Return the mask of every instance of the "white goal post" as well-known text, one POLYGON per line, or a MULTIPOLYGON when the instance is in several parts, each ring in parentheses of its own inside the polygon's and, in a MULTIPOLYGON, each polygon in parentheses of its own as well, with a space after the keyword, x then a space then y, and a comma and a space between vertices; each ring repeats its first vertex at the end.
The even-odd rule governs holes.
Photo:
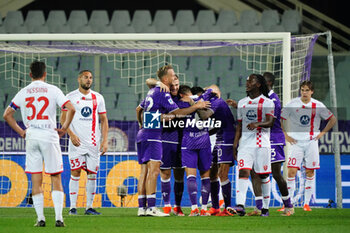
MULTIPOLYGON (((290 32, 281 32, 267 33, 187 33, 107 34, 0 34, 0 74, 10 85, 3 88, 19 89, 29 82, 27 69, 32 59, 47 59, 48 63, 48 82, 59 86, 66 93, 72 88, 69 79, 76 78, 69 75, 65 77, 58 66, 54 67, 54 62, 49 59, 57 57, 73 57, 74 62, 78 61, 78 68, 74 67, 75 71, 83 66, 85 57, 95 69, 94 79, 96 91, 104 91, 105 99, 114 99, 106 102, 107 107, 112 104, 113 114, 120 110, 120 101, 125 93, 122 89, 117 91, 115 79, 125 83, 133 92, 128 97, 132 95, 143 98, 147 91, 144 83, 145 79, 154 76, 157 68, 167 63, 173 63, 182 83, 201 83, 202 79, 200 72, 192 72, 188 59, 201 65, 200 56, 207 57, 215 59, 220 56, 227 58, 234 57, 230 60, 233 71, 220 73, 220 69, 211 70, 204 74, 212 75, 212 83, 221 82, 224 89, 226 75, 242 74, 242 77, 231 77, 236 86, 231 88, 237 92, 236 98, 245 95, 245 91, 242 91, 241 78, 250 73, 262 73, 269 70, 278 76, 277 93, 280 97, 283 106, 299 94, 299 81, 309 78, 310 65, 307 60, 312 58, 313 46, 318 36, 317 34, 292 36, 290 32), (105 74, 106 64, 111 65, 111 73, 105 74), (231 54, 231 48, 236 48, 237 54, 231 54), (245 71, 239 72, 233 72, 238 67, 245 71), (103 79, 108 75, 108 80, 103 79)), ((112 184, 108 182, 109 171, 113 169, 113 174, 117 176, 118 172, 110 167, 125 159, 118 159, 123 156, 135 156, 135 150, 118 150, 108 152, 112 159, 106 158, 105 169, 101 173, 101 181, 97 193, 101 193, 101 204, 106 199, 109 206, 118 206, 113 199, 117 198, 117 187, 109 188, 102 187, 112 184)), ((137 178, 138 171, 135 164, 129 162, 128 166, 136 170, 132 172, 127 171, 117 178, 118 182, 135 189, 135 183, 131 182, 129 178, 131 173, 137 178)), ((132 127, 133 116, 123 116, 118 121, 126 122, 126 127, 132 127)), ((5 163, 1 163, 2 158, 10 160, 8 151, 0 151, 0 170, 5 163)), ((131 192, 127 197, 126 203, 134 203, 136 194, 131 192)), ((66 149, 68 137, 66 137, 62 147, 66 149)), ((130 112, 134 113, 134 105, 129 105, 130 112)), ((227 94, 232 97, 232 91, 228 91, 226 86, 227 94)), ((162 201, 157 193, 157 203, 162 201)), ((0 132, 0 136, 6 135, 6 131, 0 132)), ((23 200, 18 206, 26 206, 23 200)), ((29 190, 25 196, 28 197, 31 188, 29 184, 29 190)), ((123 134, 119 128, 118 137, 123 134)), ((130 140, 134 135, 128 135, 130 140)), ((14 97, 9 95, 9 100, 14 97)))

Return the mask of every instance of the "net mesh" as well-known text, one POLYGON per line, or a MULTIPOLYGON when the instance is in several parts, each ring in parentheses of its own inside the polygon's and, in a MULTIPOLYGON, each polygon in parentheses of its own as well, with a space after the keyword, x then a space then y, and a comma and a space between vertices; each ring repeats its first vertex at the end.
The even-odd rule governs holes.
MULTIPOLYGON (((34 60, 43 60, 47 65, 47 82, 58 86, 65 94, 78 88, 77 77, 80 70, 89 69, 94 73, 94 85, 92 89, 101 93, 105 99, 110 128, 108 137, 109 153, 101 157, 100 169, 98 175, 98 186, 94 203, 96 207, 126 206, 131 207, 137 206, 137 186, 140 169, 137 160, 135 141, 138 128, 135 109, 149 90, 145 83, 146 78, 154 77, 158 68, 166 64, 172 64, 180 79, 180 84, 204 87, 214 83, 220 87, 222 98, 239 100, 245 96, 245 78, 252 73, 272 72, 276 77, 274 91, 279 95, 282 102, 285 97, 282 91, 283 81, 283 57, 282 40, 268 40, 258 40, 170 41, 46 41, 0 42, 0 76, 4 78, 0 88, 1 102, 1 112, 5 109, 18 90, 31 82, 29 75, 29 65, 34 60), (126 197, 121 196, 118 187, 127 187, 126 197)), ((17 136, 4 122, 0 122, 0 206, 29 206, 31 189, 30 175, 24 173, 25 149, 25 141, 17 136)), ((297 97, 300 80, 309 79, 313 47, 318 35, 304 35, 291 38, 291 89, 292 97, 297 97)), ((65 170, 62 176, 66 197, 65 205, 69 206, 68 184, 70 175, 67 154, 68 137, 66 135, 61 141, 65 170)), ((85 205, 85 178, 83 176, 80 180, 80 188, 78 200, 78 207, 85 205)), ((46 206, 52 206, 49 193, 51 188, 49 176, 44 175, 46 206)), ((233 200, 235 197, 235 170, 231 169, 230 178, 233 183, 232 188, 233 200)), ((248 206, 254 205, 254 197, 249 190, 247 201, 248 206)), ((274 206, 281 206, 281 199, 277 196, 270 202, 274 206)), ((159 186, 157 192, 157 205, 163 204, 159 186)), ((183 197, 183 206, 190 205, 186 190, 183 197)), ((21 121, 20 113, 15 113, 16 120, 21 121)))

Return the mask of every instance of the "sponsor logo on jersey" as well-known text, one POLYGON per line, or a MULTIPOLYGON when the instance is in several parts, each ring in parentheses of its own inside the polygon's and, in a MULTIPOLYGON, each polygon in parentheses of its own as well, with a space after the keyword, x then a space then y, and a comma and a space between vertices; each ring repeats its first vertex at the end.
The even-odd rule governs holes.
POLYGON ((249 120, 256 120, 257 119, 257 115, 255 111, 253 110, 248 110, 246 114, 246 116, 248 119, 249 120))
POLYGON ((300 118, 300 123, 303 125, 308 125, 310 122, 310 117, 307 115, 302 115, 300 118))
POLYGON ((160 129, 161 127, 161 117, 160 119, 161 113, 160 114, 158 109, 156 112, 144 112, 143 123, 143 127, 146 129, 160 129))
POLYGON ((81 115, 84 117, 89 117, 92 113, 92 109, 91 108, 86 106, 87 107, 83 107, 81 110, 81 115))

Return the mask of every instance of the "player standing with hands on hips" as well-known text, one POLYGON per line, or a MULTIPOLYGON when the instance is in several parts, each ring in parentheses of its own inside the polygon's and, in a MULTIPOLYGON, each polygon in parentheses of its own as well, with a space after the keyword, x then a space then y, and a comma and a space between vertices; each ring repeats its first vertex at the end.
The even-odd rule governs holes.
POLYGON ((282 109, 281 118, 281 125, 285 135, 286 140, 291 144, 288 162, 288 175, 287 184, 291 201, 293 199, 295 188, 295 177, 297 172, 301 167, 302 161, 306 171, 304 207, 303 206, 304 211, 311 211, 309 204, 312 195, 314 191, 314 178, 315 170, 320 168, 320 164, 318 144, 318 140, 334 126, 337 120, 335 116, 328 110, 324 104, 317 100, 312 98, 312 94, 314 93, 314 87, 312 81, 303 81, 300 85, 300 92, 301 96, 292 100, 282 109), (328 121, 327 125, 325 127, 321 132, 319 131, 321 119, 328 121), (290 121, 290 129, 287 133, 285 125, 285 121, 290 121))
POLYGON ((44 212, 44 199, 42 186, 43 178, 43 161, 45 165, 45 172, 51 176, 52 190, 52 198, 55 211, 55 227, 64 227, 62 212, 64 197, 63 189, 61 179, 61 174, 63 171, 63 164, 59 138, 65 134, 75 114, 75 110, 73 106, 58 87, 49 84, 45 82, 46 76, 46 66, 44 62, 38 61, 33 61, 30 66, 30 75, 32 82, 17 93, 5 111, 3 116, 5 120, 13 130, 17 132, 21 137, 26 139, 26 155, 25 172, 31 174, 32 186, 32 195, 33 203, 37 216, 37 223, 33 226, 42 227, 46 227, 46 222, 44 212), (67 108, 67 117, 62 123, 61 129, 56 129, 57 125, 56 120, 56 105, 67 108), (23 121, 26 128, 25 130, 20 127, 14 118, 14 112, 20 108, 23 121))
MULTIPOLYGON (((79 87, 78 89, 67 94, 67 97, 72 103, 77 111, 70 127, 67 132, 70 137, 68 152, 71 171, 71 177, 69 185, 70 201, 70 215, 77 215, 77 208, 76 206, 79 188, 79 182, 82 168, 87 172, 86 196, 86 206, 85 215, 99 215, 102 214, 93 209, 93 201, 96 190, 96 181, 100 160, 99 150, 102 156, 107 151, 108 147, 108 122, 104 99, 102 95, 92 90, 93 76, 91 70, 84 70, 79 73, 78 78, 79 87), (101 122, 102 140, 99 125, 99 121, 101 122)), ((66 117, 65 111, 62 111, 61 122, 65 122, 66 117)))

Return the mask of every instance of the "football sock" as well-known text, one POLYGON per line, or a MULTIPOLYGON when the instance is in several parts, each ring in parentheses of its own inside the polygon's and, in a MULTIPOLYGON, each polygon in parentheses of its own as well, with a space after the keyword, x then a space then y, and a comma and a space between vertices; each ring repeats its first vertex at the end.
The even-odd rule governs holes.
POLYGON ((187 186, 190 199, 192 205, 197 205, 197 186, 196 177, 191 175, 187 177, 187 186))
POLYGON ((262 196, 258 196, 256 197, 255 198, 256 208, 260 210, 261 210, 263 205, 263 200, 262 202, 263 198, 262 196))
POLYGON ((146 202, 147 200, 145 195, 138 195, 138 202, 139 208, 145 208, 146 206, 146 202))
POLYGON ((210 190, 210 178, 208 177, 206 177, 201 179, 201 188, 202 204, 202 209, 206 210, 208 201, 209 200, 210 190))
POLYGON ((45 222, 44 211, 44 198, 43 193, 40 193, 32 196, 33 201, 33 205, 35 209, 37 215, 38 221, 44 220, 45 222))
POLYGON ((152 208, 156 206, 156 194, 154 193, 155 194, 147 195, 147 204, 148 208, 152 208))
POLYGON ((294 201, 293 197, 294 199, 295 183, 295 177, 288 177, 287 180, 287 185, 289 193, 289 196, 292 203, 292 205, 294 201))
POLYGON ((231 183, 229 179, 226 179, 228 180, 222 182, 221 185, 222 193, 224 200, 225 204, 225 208, 230 207, 231 205, 231 183))
POLYGON ((313 186, 314 182, 314 176, 310 177, 306 177, 305 188, 305 197, 304 204, 305 204, 309 205, 314 188, 313 189, 314 185, 313 186))
POLYGON ((164 206, 166 206, 170 205, 170 197, 171 187, 170 178, 166 180, 161 179, 161 189, 162 197, 164 202, 164 206))
POLYGON ((69 184, 69 188, 70 204, 70 208, 76 208, 77 199, 78 195, 79 187, 79 183, 80 177, 71 176, 71 178, 69 184))
POLYGON ((291 200, 289 196, 283 196, 281 197, 283 202, 283 203, 286 208, 292 208, 293 206, 291 202, 291 200))
POLYGON ((181 202, 183 194, 184 188, 184 182, 182 181, 175 180, 174 185, 175 201, 175 206, 181 206, 181 202))
POLYGON ((62 191, 53 190, 52 193, 52 199, 54 206, 56 220, 63 221, 62 212, 63 208, 64 194, 62 191))
POLYGON ((219 194, 220 184, 218 179, 214 180, 216 181, 211 181, 211 190, 210 195, 211 193, 212 206, 213 208, 218 209, 219 207, 219 194))
POLYGON ((87 176, 87 183, 86 187, 87 201, 86 209, 92 208, 93 202, 95 196, 96 188, 96 174, 90 174, 88 175, 87 176))
POLYGON ((244 206, 246 201, 246 195, 248 187, 249 182, 248 178, 239 178, 237 183, 236 200, 236 205, 239 205, 244 206))
POLYGON ((270 197, 271 188, 270 177, 266 177, 268 178, 261 179, 262 183, 262 187, 263 203, 263 207, 261 208, 265 209, 269 209, 270 197))

